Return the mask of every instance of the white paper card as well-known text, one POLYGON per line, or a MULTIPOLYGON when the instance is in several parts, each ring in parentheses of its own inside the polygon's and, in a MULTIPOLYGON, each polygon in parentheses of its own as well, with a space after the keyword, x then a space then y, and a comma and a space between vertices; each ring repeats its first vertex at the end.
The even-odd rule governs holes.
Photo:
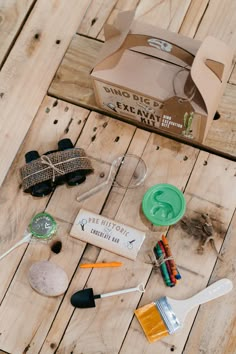
POLYGON ((70 232, 71 236, 94 245, 112 252, 130 259, 135 260, 138 252, 145 238, 145 233, 132 227, 122 224, 110 219, 94 213, 84 209, 81 209, 77 216, 70 232))

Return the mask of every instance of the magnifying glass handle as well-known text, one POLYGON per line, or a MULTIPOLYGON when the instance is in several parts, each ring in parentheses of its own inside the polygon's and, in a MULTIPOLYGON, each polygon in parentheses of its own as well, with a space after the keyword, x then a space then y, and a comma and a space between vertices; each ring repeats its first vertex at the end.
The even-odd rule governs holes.
POLYGON ((109 182, 108 178, 107 180, 91 189, 86 192, 82 193, 81 195, 77 197, 77 201, 80 202, 81 202, 90 197, 101 190, 106 187, 109 182))
POLYGON ((24 237, 12 247, 10 249, 0 256, 0 260, 2 259, 16 248, 23 244, 24 243, 26 243, 30 241, 31 237, 31 233, 26 233, 24 237))
POLYGON ((118 168, 122 161, 123 157, 119 157, 113 161, 111 166, 109 172, 107 179, 105 181, 91 189, 77 197, 77 201, 80 202, 81 202, 90 197, 104 188, 110 183, 112 185, 113 182, 118 168))

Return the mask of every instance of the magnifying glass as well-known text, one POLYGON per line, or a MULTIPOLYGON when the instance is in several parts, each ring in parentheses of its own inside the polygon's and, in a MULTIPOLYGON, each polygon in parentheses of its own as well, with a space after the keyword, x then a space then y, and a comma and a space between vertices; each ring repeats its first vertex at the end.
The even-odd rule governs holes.
POLYGON ((36 214, 32 219, 29 225, 27 230, 26 230, 23 238, 7 251, 5 253, 0 256, 0 260, 2 259, 12 251, 24 243, 28 243, 32 240, 36 240, 47 241, 51 239, 55 233, 57 228, 57 226, 56 222, 53 217, 49 214, 45 212, 41 212, 41 213, 36 214))
POLYGON ((81 202, 90 197, 104 188, 108 185, 122 188, 127 189, 135 188, 141 185, 144 181, 146 177, 147 173, 147 168, 145 163, 143 159, 136 155, 130 154, 126 154, 118 157, 112 162, 108 175, 107 179, 102 183, 87 191, 83 193, 77 197, 77 201, 81 202))

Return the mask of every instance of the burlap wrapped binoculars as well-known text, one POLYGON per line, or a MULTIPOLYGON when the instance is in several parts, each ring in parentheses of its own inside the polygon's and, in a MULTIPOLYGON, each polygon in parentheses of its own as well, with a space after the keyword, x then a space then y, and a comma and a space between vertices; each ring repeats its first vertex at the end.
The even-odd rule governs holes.
POLYGON ((86 180, 86 175, 92 172, 93 170, 91 163, 84 150, 80 148, 74 148, 74 147, 70 139, 63 139, 58 142, 58 150, 49 151, 40 156, 38 151, 33 150, 26 153, 25 158, 26 164, 20 170, 22 181, 22 185, 24 192, 29 193, 33 196, 38 197, 46 196, 52 192, 56 186, 64 184, 71 186, 79 185, 86 180))

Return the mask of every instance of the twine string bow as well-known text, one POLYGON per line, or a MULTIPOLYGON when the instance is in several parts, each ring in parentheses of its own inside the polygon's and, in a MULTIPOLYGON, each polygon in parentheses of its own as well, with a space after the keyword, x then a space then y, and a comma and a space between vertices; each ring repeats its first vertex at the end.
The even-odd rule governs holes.
POLYGON ((173 256, 165 257, 164 253, 163 255, 158 258, 157 263, 157 264, 159 267, 164 263, 170 260, 173 260, 174 259, 173 256))
POLYGON ((41 163, 46 165, 52 168, 53 174, 52 180, 54 183, 55 179, 55 172, 56 172, 62 175, 64 174, 64 171, 61 170, 57 167, 53 163, 47 155, 42 155, 40 159, 41 159, 41 163))
POLYGON ((160 268, 163 263, 165 263, 170 260, 174 260, 173 256, 165 257, 165 256, 163 253, 157 260, 156 257, 152 257, 154 256, 150 254, 148 255, 151 261, 152 266, 153 264, 154 269, 159 268, 160 268))

